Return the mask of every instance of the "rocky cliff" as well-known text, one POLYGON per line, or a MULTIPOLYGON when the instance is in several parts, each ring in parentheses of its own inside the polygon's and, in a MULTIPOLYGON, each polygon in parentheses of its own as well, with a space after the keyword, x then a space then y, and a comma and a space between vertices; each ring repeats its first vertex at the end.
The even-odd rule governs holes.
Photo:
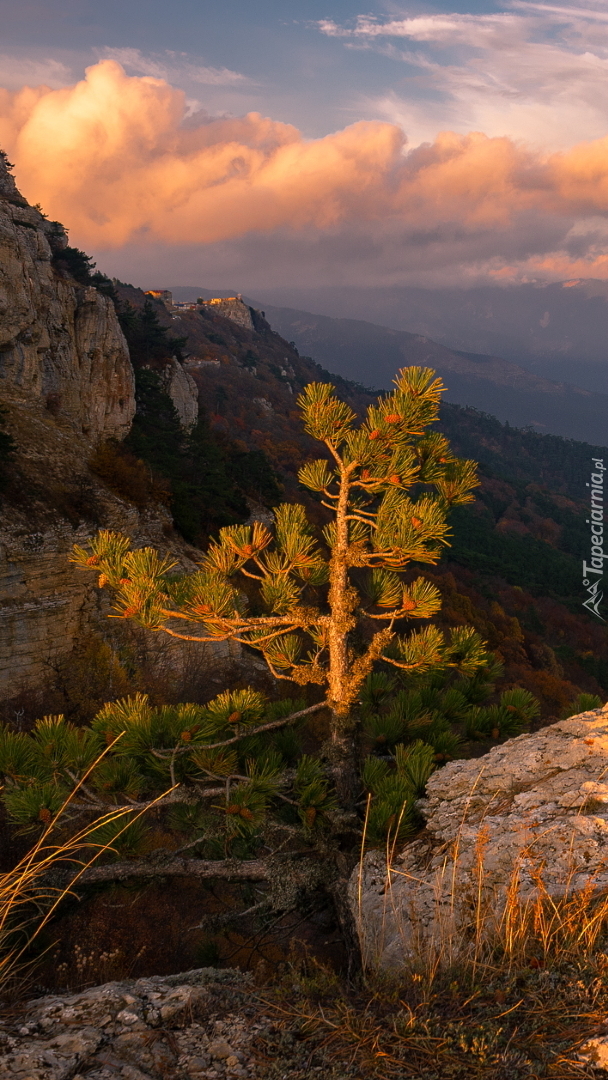
POLYGON ((53 269, 52 254, 68 243, 60 225, 47 221, 37 209, 30 207, 20 195, 5 165, 0 163, 0 392, 3 398, 28 405, 30 409, 39 406, 59 415, 78 432, 95 438, 126 435, 135 411, 134 380, 127 347, 111 301, 94 288, 81 286, 53 269))
MULTIPOLYGON (((135 383, 129 352, 111 300, 93 287, 80 285, 66 270, 57 269, 57 256, 68 242, 64 230, 24 201, 4 163, 0 160, 0 407, 17 448, 9 488, 0 499, 0 692, 5 700, 41 683, 53 665, 94 627, 107 634, 110 627, 98 595, 68 561, 70 548, 103 527, 124 531, 141 542, 174 549, 187 562, 188 549, 173 532, 168 510, 158 506, 141 511, 112 493, 87 467, 96 444, 109 438, 121 439, 128 433, 135 410, 135 383)), ((183 399, 183 423, 192 424, 197 409, 189 379, 180 367, 181 381, 170 371, 183 399)))
POLYGON ((165 368, 163 374, 163 386, 171 399, 179 417, 181 425, 185 431, 191 431, 196 423, 199 414, 198 401, 198 389, 194 379, 177 360, 174 356, 169 364, 165 368))

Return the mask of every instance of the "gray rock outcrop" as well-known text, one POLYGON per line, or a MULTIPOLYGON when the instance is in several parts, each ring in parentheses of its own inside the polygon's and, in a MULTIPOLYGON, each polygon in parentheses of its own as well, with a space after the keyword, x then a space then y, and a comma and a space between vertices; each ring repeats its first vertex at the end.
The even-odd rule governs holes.
POLYGON ((249 330, 253 330, 254 326, 251 311, 251 309, 243 302, 241 294, 234 297, 224 298, 215 298, 202 301, 202 305, 210 309, 213 314, 221 316, 228 319, 249 330))
POLYGON ((61 227, 49 222, 22 199, 4 165, 0 163, 0 385, 2 396, 47 407, 92 439, 123 436, 127 434, 135 411, 134 378, 127 346, 111 300, 92 287, 81 286, 57 274, 52 265, 51 237, 57 247, 67 242, 61 227))
POLYGON ((193 377, 188 373, 174 356, 172 362, 165 367, 163 374, 163 384, 179 416, 181 425, 187 432, 192 430, 198 418, 198 387, 193 377))
POLYGON ((208 1077, 254 1077, 251 1065, 251 1044, 263 1024, 252 1022, 246 1007, 251 978, 238 972, 206 968, 166 977, 152 977, 126 982, 112 982, 74 994, 46 996, 26 1003, 18 1018, 0 1019, 0 1080, 84 1080, 136 1080, 204 1080, 208 1077))
POLYGON ((426 820, 426 831, 387 864, 385 852, 370 851, 353 874, 349 886, 349 904, 357 926, 363 957, 369 967, 397 971, 419 956, 454 957, 479 930, 479 918, 483 920, 482 936, 490 938, 501 921, 510 888, 522 904, 536 896, 539 886, 554 898, 589 887, 599 891, 608 887, 608 705, 497 746, 481 758, 451 762, 432 775, 427 786, 427 797, 418 804, 426 820))
MULTIPOLYGON (((95 605, 90 586, 68 563, 67 556, 77 537, 95 532, 95 523, 142 532, 140 515, 95 481, 86 465, 100 439, 125 437, 135 411, 134 376, 127 347, 112 302, 95 288, 82 286, 54 269, 51 243, 59 253, 68 241, 60 225, 49 222, 21 197, 4 163, 0 161, 0 406, 5 410, 8 429, 16 444, 20 486, 16 503, 0 505, 0 693, 9 698, 48 675, 47 662, 71 650, 76 636, 83 631, 95 605)), ((156 539, 161 539, 163 520, 147 522, 156 539)))

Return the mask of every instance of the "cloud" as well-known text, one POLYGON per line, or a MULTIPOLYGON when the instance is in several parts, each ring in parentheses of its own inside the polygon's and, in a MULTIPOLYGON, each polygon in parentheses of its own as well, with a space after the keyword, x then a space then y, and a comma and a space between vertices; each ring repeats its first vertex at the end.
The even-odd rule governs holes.
POLYGON ((375 17, 362 15, 357 18, 352 29, 341 27, 330 20, 320 20, 318 24, 320 31, 328 36, 354 39, 403 38, 416 41, 435 42, 443 45, 452 44, 464 44, 478 47, 493 44, 503 44, 508 40, 514 42, 522 39, 525 22, 523 17, 508 13, 476 15, 467 14, 447 14, 418 16, 380 23, 375 17))
POLYGON ((17 165, 17 179, 27 197, 70 227, 72 242, 97 252, 131 247, 144 251, 169 247, 196 250, 196 245, 223 247, 226 268, 240 243, 242 251, 274 252, 276 274, 284 275, 285 252, 304 259, 315 273, 396 282, 414 274, 431 276, 447 272, 459 278, 521 276, 608 276, 608 136, 552 155, 533 150, 505 137, 443 132, 430 143, 409 150, 401 127, 381 121, 361 122, 319 139, 306 140, 295 127, 252 113, 240 118, 188 117, 185 94, 157 76, 128 76, 116 60, 105 59, 88 69, 85 79, 69 87, 0 90, 0 141, 17 165))
POLYGON ((199 64, 189 53, 166 50, 161 53, 144 54, 138 49, 125 47, 121 48, 107 48, 98 52, 100 59, 114 59, 127 71, 167 80, 188 81, 208 86, 242 86, 251 82, 245 75, 227 68, 218 68, 199 64))
POLYGON ((322 34, 340 38, 345 45, 372 49, 402 63, 415 75, 407 95, 393 89, 365 102, 365 114, 383 117, 393 122, 405 123, 411 136, 421 141, 433 137, 438 128, 449 124, 459 131, 482 130, 489 134, 504 134, 556 149, 570 146, 574 140, 599 137, 608 129, 608 100, 605 89, 608 72, 608 16, 603 3, 597 7, 538 3, 513 0, 510 12, 477 14, 463 13, 421 15, 408 18, 383 20, 361 15, 349 27, 325 20, 317 24, 322 34))
POLYGON ((44 84, 51 88, 57 88, 65 85, 70 81, 71 71, 64 63, 52 58, 39 58, 18 56, 4 53, 0 53, 0 86, 7 88, 20 88, 26 83, 31 85, 44 84))

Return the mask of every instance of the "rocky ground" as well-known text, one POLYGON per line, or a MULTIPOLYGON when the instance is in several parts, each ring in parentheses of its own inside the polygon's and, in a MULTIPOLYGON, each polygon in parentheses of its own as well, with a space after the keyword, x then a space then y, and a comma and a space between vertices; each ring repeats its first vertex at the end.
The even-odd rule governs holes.
POLYGON ((485 972, 483 984, 463 999, 456 982, 414 1002, 412 986, 367 988, 365 993, 346 990, 322 975, 307 981, 292 971, 287 981, 261 987, 237 970, 199 969, 171 976, 109 983, 69 995, 42 997, 0 1012, 0 1080, 263 1080, 597 1080, 608 1075, 608 1002, 601 986, 606 984, 606 963, 593 969, 566 965, 563 971, 485 972))
MULTIPOLYGON (((445 957, 448 948, 454 962, 473 941, 480 947, 492 934, 500 939, 505 927, 505 912, 515 895, 523 909, 541 895, 569 906, 588 893, 604 897, 608 890, 607 838, 608 832, 608 709, 607 705, 504 742, 479 759, 459 759, 436 771, 427 783, 426 798, 418 804, 427 824, 420 837, 397 854, 388 870, 384 851, 371 851, 364 857, 362 877, 358 868, 353 872, 349 893, 352 913, 357 923, 362 951, 370 967, 397 970, 419 955, 445 957)), ((597 916, 581 902, 579 922, 593 924, 597 916)))
POLYGON ((0 1031, 0 1079, 7 1080, 102 1080, 162 1080, 168 1076, 179 1080, 216 1080, 226 1077, 254 1078, 257 1074, 255 1042, 269 1024, 258 1017, 259 1008, 251 1004, 251 980, 238 972, 204 969, 170 977, 156 977, 129 982, 113 982, 68 996, 47 996, 29 1002, 18 1017, 5 1014, 0 1031))

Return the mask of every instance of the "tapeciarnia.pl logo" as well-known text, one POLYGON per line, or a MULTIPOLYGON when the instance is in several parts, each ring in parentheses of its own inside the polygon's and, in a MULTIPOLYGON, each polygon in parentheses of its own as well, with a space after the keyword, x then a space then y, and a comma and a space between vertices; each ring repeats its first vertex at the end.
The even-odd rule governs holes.
POLYGON ((590 524, 591 540, 591 549, 590 564, 583 560, 583 583, 589 595, 582 606, 602 620, 606 621, 600 613, 599 608, 603 598, 601 588, 604 569, 604 560, 608 558, 608 554, 603 552, 604 492, 604 475, 606 467, 603 460, 592 458, 593 470, 589 481, 586 485, 590 490, 590 518, 585 520, 590 524))

